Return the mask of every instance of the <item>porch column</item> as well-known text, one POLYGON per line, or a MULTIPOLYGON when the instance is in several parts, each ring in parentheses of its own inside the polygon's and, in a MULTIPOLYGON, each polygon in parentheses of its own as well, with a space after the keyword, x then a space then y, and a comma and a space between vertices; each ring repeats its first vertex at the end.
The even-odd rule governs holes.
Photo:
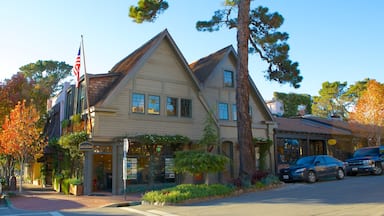
POLYGON ((92 192, 92 172, 93 166, 92 162, 93 158, 93 151, 88 151, 84 152, 84 167, 83 172, 84 182, 83 180, 84 188, 84 194, 87 195, 91 194, 92 192))

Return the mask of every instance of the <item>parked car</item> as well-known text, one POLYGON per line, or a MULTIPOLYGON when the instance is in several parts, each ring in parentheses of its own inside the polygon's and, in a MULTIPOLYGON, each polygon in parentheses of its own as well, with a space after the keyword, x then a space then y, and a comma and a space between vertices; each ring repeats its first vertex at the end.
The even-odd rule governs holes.
POLYGON ((345 163, 331 156, 327 155, 315 155, 303 157, 297 160, 293 163, 287 168, 280 169, 280 174, 279 176, 281 181, 287 182, 294 181, 305 181, 309 183, 313 183, 320 179, 328 178, 330 177, 334 177, 339 180, 345 178, 345 163))
POLYGON ((356 175, 362 173, 367 173, 376 175, 380 175, 383 174, 384 160, 384 146, 376 146, 372 147, 369 147, 361 148, 355 151, 351 159, 346 160, 347 168, 347 175, 356 175))

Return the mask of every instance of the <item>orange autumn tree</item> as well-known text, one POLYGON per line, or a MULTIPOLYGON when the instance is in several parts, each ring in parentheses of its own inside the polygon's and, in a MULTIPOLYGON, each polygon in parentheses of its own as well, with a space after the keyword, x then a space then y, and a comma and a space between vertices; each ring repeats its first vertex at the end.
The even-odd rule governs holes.
POLYGON ((43 152, 46 142, 42 139, 41 134, 42 129, 38 126, 38 122, 40 118, 39 114, 36 108, 32 104, 28 106, 25 100, 18 103, 6 118, 5 118, 0 136, 0 150, 2 154, 9 155, 19 161, 21 174, 20 177, 20 185, 19 190, 22 191, 22 179, 24 167, 24 163, 30 160, 35 159, 42 156, 43 152))
POLYGON ((367 89, 363 92, 356 105, 355 109, 350 114, 350 120, 367 126, 370 128, 370 134, 366 134, 369 141, 368 145, 380 145, 380 142, 383 130, 384 122, 384 84, 379 83, 375 80, 370 80, 367 85, 367 89))

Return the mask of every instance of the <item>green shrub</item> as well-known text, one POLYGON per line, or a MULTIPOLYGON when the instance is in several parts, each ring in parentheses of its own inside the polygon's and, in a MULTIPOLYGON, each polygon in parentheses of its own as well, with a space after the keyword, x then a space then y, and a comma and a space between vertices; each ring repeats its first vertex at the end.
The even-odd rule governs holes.
POLYGON ((235 191, 235 188, 227 186, 220 184, 214 184, 210 185, 202 184, 197 185, 189 184, 182 184, 174 187, 161 190, 148 192, 144 194, 142 200, 151 203, 179 203, 188 200, 198 198, 203 198, 219 196, 225 196, 230 194, 235 191))
POLYGON ((61 192, 67 195, 69 194, 69 184, 70 186, 69 180, 71 179, 63 179, 61 183, 61 192))
POLYGON ((5 185, 6 181, 5 177, 0 177, 0 184, 5 185))
POLYGON ((74 185, 81 185, 82 183, 81 179, 76 178, 72 178, 68 180, 68 183, 74 185))
POLYGON ((159 190, 167 188, 175 187, 176 185, 176 183, 161 183, 163 184, 145 185, 128 185, 126 189, 127 194, 128 193, 132 193, 143 192, 150 191, 159 190))
POLYGON ((277 176, 273 175, 269 175, 267 176, 261 180, 262 183, 266 185, 279 184, 280 182, 279 178, 277 176))
POLYGON ((259 181, 255 183, 254 187, 258 189, 265 187, 265 184, 263 182, 259 181))

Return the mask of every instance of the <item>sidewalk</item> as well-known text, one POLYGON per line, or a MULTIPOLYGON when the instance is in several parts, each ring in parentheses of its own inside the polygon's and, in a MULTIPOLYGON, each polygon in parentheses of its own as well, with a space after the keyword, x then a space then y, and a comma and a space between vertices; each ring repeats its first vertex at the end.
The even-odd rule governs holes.
POLYGON ((57 192, 50 188, 43 188, 30 184, 23 184, 23 191, 24 192, 20 193, 16 190, 15 195, 8 197, 8 203, 10 207, 18 209, 30 210, 53 211, 67 209, 92 208, 120 206, 136 205, 140 203, 141 199, 141 194, 137 193, 136 194, 118 195, 111 195, 107 193, 100 193, 93 195, 85 195, 81 196, 67 195, 57 192))

